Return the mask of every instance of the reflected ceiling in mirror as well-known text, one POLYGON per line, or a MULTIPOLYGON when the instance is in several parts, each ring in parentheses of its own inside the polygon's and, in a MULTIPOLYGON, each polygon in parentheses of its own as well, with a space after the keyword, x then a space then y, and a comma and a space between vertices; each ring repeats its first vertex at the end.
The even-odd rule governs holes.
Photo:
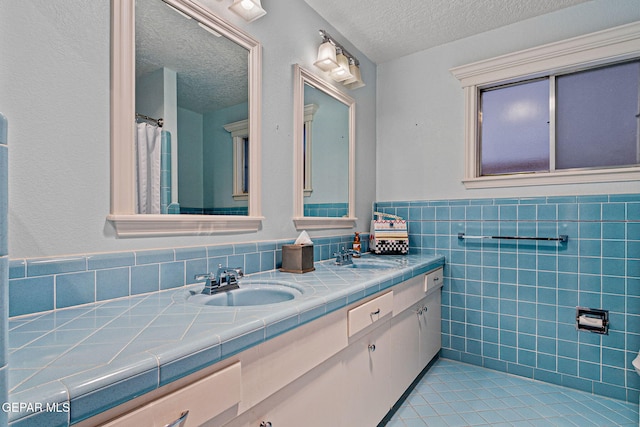
MULTIPOLYGON (((260 185, 260 150, 261 46, 255 39, 218 17, 198 2, 185 0, 112 0, 112 82, 111 116, 112 120, 111 213, 108 217, 119 236, 202 234, 257 231, 261 224, 260 185), (160 162, 164 171, 169 164, 170 174, 168 213, 190 213, 194 215, 138 214, 140 193, 137 188, 136 128, 153 122, 149 120, 132 120, 136 113, 163 120, 162 136, 170 135, 171 152, 160 162), (244 180, 239 187, 246 190, 238 196, 234 191, 235 178, 244 180), (244 130, 238 131, 237 123, 244 123, 244 130)), ((166 187, 168 177, 162 175, 166 187)))
POLYGON ((353 228, 356 222, 354 202, 355 128, 355 101, 328 83, 298 65, 295 65, 294 110, 294 222, 297 229, 353 228))

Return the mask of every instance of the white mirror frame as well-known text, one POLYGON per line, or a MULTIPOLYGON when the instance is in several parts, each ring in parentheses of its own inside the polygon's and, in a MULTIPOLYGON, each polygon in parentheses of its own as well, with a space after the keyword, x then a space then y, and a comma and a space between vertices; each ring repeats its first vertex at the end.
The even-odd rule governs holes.
POLYGON ((293 220, 297 230, 322 229, 355 228, 357 219, 355 215, 355 100, 295 63, 294 68, 294 151, 294 216, 293 220), (322 91, 348 106, 349 110, 349 153, 348 192, 348 217, 304 217, 304 161, 303 138, 305 116, 304 93, 304 87, 306 83, 322 91))
POLYGON ((261 84, 262 49, 260 43, 242 30, 223 20, 195 1, 189 0, 162 0, 168 4, 208 26, 220 34, 248 50, 249 60, 249 112, 250 158, 251 172, 249 178, 249 216, 218 215, 135 214, 135 160, 134 156, 135 102, 135 0, 111 0, 111 128, 111 211, 107 218, 114 226, 118 237, 166 236, 175 235, 205 235, 218 233, 255 232, 260 229, 263 218, 261 214, 261 84))

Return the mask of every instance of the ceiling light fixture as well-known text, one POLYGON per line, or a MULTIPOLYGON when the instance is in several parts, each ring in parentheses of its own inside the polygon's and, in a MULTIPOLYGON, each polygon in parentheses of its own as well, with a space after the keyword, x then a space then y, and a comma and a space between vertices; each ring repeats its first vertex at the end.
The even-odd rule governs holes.
POLYGON ((317 59, 314 63, 314 65, 324 71, 328 72, 330 77, 334 80, 343 83, 348 89, 356 89, 365 85, 362 79, 358 61, 356 57, 351 54, 339 43, 323 30, 318 30, 324 42, 319 46, 317 59))
POLYGON ((229 8, 229 9, 243 18, 248 22, 251 22, 263 16, 267 13, 261 6, 261 0, 234 0, 233 4, 229 8))

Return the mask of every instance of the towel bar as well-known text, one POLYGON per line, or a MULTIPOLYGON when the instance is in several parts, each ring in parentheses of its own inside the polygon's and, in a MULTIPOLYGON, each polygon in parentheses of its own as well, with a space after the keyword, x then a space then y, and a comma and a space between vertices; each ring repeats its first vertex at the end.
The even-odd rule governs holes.
POLYGON ((462 240, 463 239, 496 239, 519 240, 523 240, 546 241, 558 241, 562 243, 568 242, 568 235, 560 235, 557 237, 547 237, 525 236, 473 236, 465 235, 465 233, 458 233, 458 238, 462 240))

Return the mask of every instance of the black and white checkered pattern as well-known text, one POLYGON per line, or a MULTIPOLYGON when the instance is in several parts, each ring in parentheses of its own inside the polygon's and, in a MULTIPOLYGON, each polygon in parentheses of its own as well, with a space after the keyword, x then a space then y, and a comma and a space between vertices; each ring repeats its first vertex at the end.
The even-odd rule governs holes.
POLYGON ((395 239, 393 240, 376 240, 374 245, 374 253, 379 254, 407 254, 409 249, 409 244, 407 239, 401 239, 397 240, 395 239))

